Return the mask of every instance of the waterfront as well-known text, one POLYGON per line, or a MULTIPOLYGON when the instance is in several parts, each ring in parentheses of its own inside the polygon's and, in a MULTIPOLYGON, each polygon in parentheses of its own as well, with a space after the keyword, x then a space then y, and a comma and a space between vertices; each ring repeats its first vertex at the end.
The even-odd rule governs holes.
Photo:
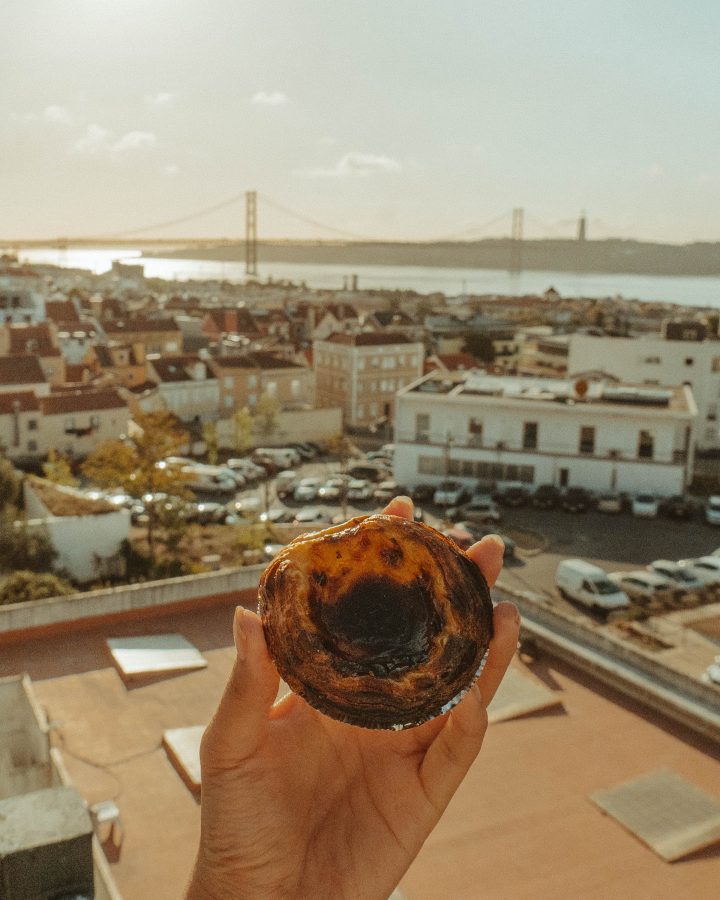
MULTIPOLYGON (((340 290, 356 274, 360 289, 414 290, 423 294, 442 292, 448 296, 467 294, 482 295, 513 295, 540 294, 552 286, 563 296, 606 298, 620 296, 630 299, 675 303, 683 306, 720 308, 720 277, 693 277, 527 271, 515 272, 493 269, 451 269, 431 267, 357 266, 259 262, 259 278, 303 282, 312 288, 340 290)), ((130 263, 142 263, 147 277, 181 281, 200 280, 225 280, 239 283, 245 280, 245 267, 243 262, 173 258, 141 258, 141 249, 76 249, 38 248, 21 252, 21 258, 31 263, 48 263, 65 267, 83 268, 98 273, 107 271, 115 258, 130 263)))

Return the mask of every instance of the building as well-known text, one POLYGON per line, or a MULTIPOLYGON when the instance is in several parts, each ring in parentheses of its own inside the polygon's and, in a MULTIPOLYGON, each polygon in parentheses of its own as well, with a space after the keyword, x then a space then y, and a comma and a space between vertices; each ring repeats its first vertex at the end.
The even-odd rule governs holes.
POLYGON ((524 484, 529 487, 551 483, 560 487, 578 486, 597 491, 613 490, 668 495, 682 492, 692 479, 693 463, 692 436, 696 410, 691 390, 683 386, 658 389, 600 381, 593 383, 468 373, 432 373, 398 392, 396 404, 394 475, 401 484, 436 483, 447 477, 457 478, 471 488, 481 481, 524 484))
POLYGON ((314 372, 308 367, 268 352, 257 351, 236 355, 219 357, 211 360, 211 368, 217 378, 219 389, 219 406, 221 418, 230 415, 234 410, 246 407, 254 411, 261 396, 266 395, 276 400, 280 408, 314 406, 314 372))
POLYGON ((105 324, 104 329, 109 341, 121 343, 143 343, 147 354, 177 354, 183 351, 183 338, 181 330, 173 318, 156 319, 136 318, 105 324))
POLYGON ((201 330, 204 336, 212 342, 219 343, 228 338, 246 338, 248 342, 260 339, 262 334, 252 314, 244 307, 218 308, 208 309, 202 320, 201 330))
POLYGON ((420 376, 423 368, 424 344, 411 341, 403 334, 363 332, 354 334, 336 333, 323 340, 315 340, 313 347, 313 360, 316 376, 317 406, 338 406, 344 410, 345 424, 354 427, 370 427, 393 420, 395 393, 420 376))
POLYGON ((85 362, 96 375, 102 377, 117 385, 131 389, 145 384, 148 379, 145 346, 141 341, 130 343, 97 344, 89 349, 85 362))
POLYGON ((183 422, 199 421, 203 422, 219 418, 220 396, 218 379, 208 360, 193 354, 152 358, 148 362, 149 378, 157 384, 158 393, 162 400, 165 408, 173 413, 183 422))
POLYGON ((567 372, 570 335, 552 333, 552 329, 548 326, 538 326, 524 329, 519 333, 519 351, 517 361, 517 374, 544 377, 563 377, 567 372))
POLYGON ((39 276, 34 272, 21 266, 12 265, 7 267, 0 262, 0 322, 9 323, 34 323, 43 320, 43 297, 45 288, 39 276))
MULTIPOLYGON (((595 369, 602 370, 623 380, 648 385, 687 385, 691 387, 698 411, 695 437, 699 451, 720 451, 720 339, 698 340, 698 330, 692 327, 687 329, 688 339, 668 339, 656 336, 636 338, 572 335, 569 343, 568 372, 570 376, 595 369)), ((679 334, 678 325, 673 325, 668 334, 679 334)))
POLYGON ((89 387, 65 392, 58 392, 39 398, 41 417, 38 429, 38 455, 44 459, 52 448, 74 459, 87 457, 103 441, 116 439, 127 431, 130 416, 126 402, 115 388, 94 389, 89 387))
POLYGON ((38 324, 7 324, 0 327, 0 353, 15 356, 31 355, 37 358, 47 380, 50 384, 59 385, 66 381, 65 363, 50 326, 46 321, 38 324))

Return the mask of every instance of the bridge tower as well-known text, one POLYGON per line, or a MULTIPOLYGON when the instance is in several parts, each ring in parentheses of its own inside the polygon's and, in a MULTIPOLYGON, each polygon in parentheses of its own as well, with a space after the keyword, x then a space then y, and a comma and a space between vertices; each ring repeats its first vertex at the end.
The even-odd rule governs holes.
POLYGON ((257 277, 257 191, 246 191, 246 222, 245 245, 246 267, 246 277, 257 277))
POLYGON ((512 212, 511 241, 510 266, 510 271, 522 271, 523 229, 524 212, 523 208, 514 208, 512 212))
POLYGON ((579 242, 583 242, 586 240, 587 226, 586 216, 585 211, 582 211, 578 223, 578 236, 577 238, 579 242))

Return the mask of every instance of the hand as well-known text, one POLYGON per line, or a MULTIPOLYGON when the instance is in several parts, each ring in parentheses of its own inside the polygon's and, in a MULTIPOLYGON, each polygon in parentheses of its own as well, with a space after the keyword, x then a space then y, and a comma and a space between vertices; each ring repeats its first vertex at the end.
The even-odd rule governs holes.
MULTIPOLYGON (((203 738, 201 748, 202 796, 200 845, 187 900, 234 900, 238 898, 343 898, 385 900, 395 888, 447 806, 480 749, 487 725, 486 710, 517 647, 519 614, 511 603, 500 603, 494 610, 494 634, 485 668, 475 685, 452 711, 422 725, 399 732, 367 730, 331 720, 291 693, 274 706, 280 679, 267 651, 260 620, 255 614, 239 608, 233 621, 237 658, 218 709, 203 738)), ((502 567, 502 542, 493 536, 484 538, 466 552, 480 568, 489 584, 493 585, 502 567)), ((411 518, 412 502, 397 497, 384 512, 411 518)))

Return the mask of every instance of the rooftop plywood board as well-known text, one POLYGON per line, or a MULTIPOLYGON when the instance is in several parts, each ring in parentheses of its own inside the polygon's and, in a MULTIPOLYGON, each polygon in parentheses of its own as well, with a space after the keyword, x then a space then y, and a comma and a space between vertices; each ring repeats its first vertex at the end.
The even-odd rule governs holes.
POLYGON ((199 791, 201 784, 200 753, 200 742, 205 729, 204 725, 166 730, 163 734, 163 743, 169 758, 185 782, 193 791, 199 791))
POLYGON ((516 669, 511 667, 504 677, 488 709, 488 718, 490 723, 503 721, 536 712, 545 710, 562 705, 562 700, 556 693, 548 689, 535 679, 523 674, 516 669))
POLYGON ((666 861, 672 862, 720 842, 720 802, 669 770, 661 770, 644 776, 611 789, 594 793, 590 798, 599 808, 612 817, 666 861))
POLYGON ((106 639, 106 643, 116 665, 123 678, 128 679, 158 674, 197 670, 207 666, 207 662, 195 647, 180 634, 156 634, 158 635, 132 636, 106 639))

